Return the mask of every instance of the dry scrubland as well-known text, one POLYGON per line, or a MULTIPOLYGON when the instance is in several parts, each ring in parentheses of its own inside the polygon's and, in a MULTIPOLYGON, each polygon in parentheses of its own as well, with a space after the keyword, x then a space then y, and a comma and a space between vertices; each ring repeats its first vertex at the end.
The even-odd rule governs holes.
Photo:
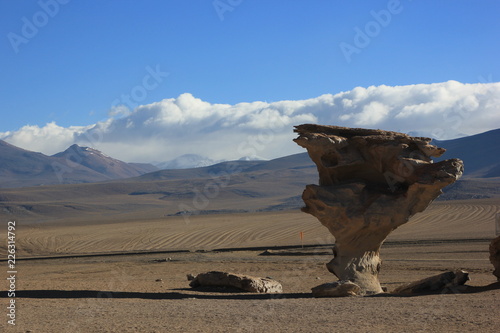
POLYGON ((52 256, 122 252, 158 251, 153 253, 18 261, 17 326, 8 328, 5 319, 0 322, 1 331, 26 332, 282 332, 423 332, 427 331, 456 332, 462 331, 495 332, 500 325, 500 290, 489 286, 496 281, 488 257, 488 240, 494 237, 494 215, 499 209, 499 199, 478 200, 435 202, 424 213, 418 214, 391 235, 382 249, 383 263, 380 280, 390 290, 401 284, 453 269, 467 269, 471 274, 470 285, 477 287, 466 292, 408 297, 387 296, 332 299, 315 299, 310 297, 310 287, 335 279, 323 265, 331 259, 330 244, 334 242, 327 230, 314 218, 298 211, 196 216, 141 220, 132 216, 129 220, 95 220, 90 223, 74 220, 39 224, 18 222, 17 243, 19 257, 52 256), (210 270, 221 270, 258 276, 270 276, 282 282, 285 292, 281 295, 262 295, 232 292, 220 289, 190 290, 185 276, 210 270), (241 248, 300 245, 299 231, 304 231, 306 249, 299 247, 277 251, 277 255, 259 256, 263 249, 235 250, 241 248), (235 248, 231 251, 208 251, 225 248, 235 248))

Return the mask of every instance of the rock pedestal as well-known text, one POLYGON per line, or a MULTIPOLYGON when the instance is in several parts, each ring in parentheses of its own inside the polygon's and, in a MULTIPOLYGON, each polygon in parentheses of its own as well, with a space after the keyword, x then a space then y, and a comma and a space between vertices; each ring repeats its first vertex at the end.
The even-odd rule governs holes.
POLYGON ((401 133, 378 130, 348 128, 307 124, 296 126, 295 131, 300 135, 294 141, 307 150, 310 157, 317 167, 319 175, 319 185, 307 185, 302 197, 306 205, 302 210, 317 217, 336 239, 333 259, 327 265, 328 270, 342 280, 349 280, 360 286, 362 294, 371 294, 383 292, 377 277, 381 266, 379 253, 381 244, 392 231, 409 220, 412 215, 422 211, 437 197, 442 193, 441 189, 457 180, 463 174, 463 162, 457 158, 434 163, 431 158, 441 156, 446 150, 430 144, 431 138, 413 137, 401 133))

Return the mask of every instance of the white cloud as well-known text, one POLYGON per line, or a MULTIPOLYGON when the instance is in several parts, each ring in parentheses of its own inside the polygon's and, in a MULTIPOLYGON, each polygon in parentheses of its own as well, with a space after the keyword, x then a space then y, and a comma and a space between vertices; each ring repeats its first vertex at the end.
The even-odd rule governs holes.
MULTIPOLYGON (((358 113, 345 114, 339 117, 339 119, 346 121, 354 118, 354 124, 357 126, 372 126, 377 124, 381 122, 388 116, 389 112, 389 107, 386 105, 376 101, 373 101, 368 104, 363 106, 362 111, 358 113)), ((348 105, 351 103, 347 102, 343 105, 348 105)))
POLYGON ((0 133, 0 138, 19 147, 38 152, 42 152, 46 154, 51 155, 66 149, 72 144, 74 144, 75 136, 85 132, 90 127, 78 126, 73 126, 66 128, 59 126, 54 122, 49 122, 43 128, 36 125, 27 125, 16 131, 12 131, 4 133, 0 133))
POLYGON ((130 109, 126 106, 122 104, 114 106, 108 111, 108 116, 112 117, 119 116, 127 116, 131 114, 130 109))
POLYGON ((176 98, 171 98, 138 107, 132 111, 118 108, 109 111, 110 119, 84 127, 61 127, 52 122, 42 127, 27 125, 16 131, 0 133, 0 138, 26 149, 52 154, 63 150, 73 143, 94 147, 111 156, 127 161, 167 161, 184 154, 199 154, 215 160, 226 159, 237 159, 244 156, 272 158, 303 151, 292 140, 295 136, 292 131, 294 125, 305 123, 315 123, 354 127, 378 128, 388 130, 417 133, 441 139, 446 139, 475 134, 500 127, 500 83, 464 84, 454 81, 441 83, 395 86, 373 86, 366 88, 358 87, 350 91, 334 94, 327 94, 307 100, 241 103, 233 105, 208 103, 185 93, 176 98))

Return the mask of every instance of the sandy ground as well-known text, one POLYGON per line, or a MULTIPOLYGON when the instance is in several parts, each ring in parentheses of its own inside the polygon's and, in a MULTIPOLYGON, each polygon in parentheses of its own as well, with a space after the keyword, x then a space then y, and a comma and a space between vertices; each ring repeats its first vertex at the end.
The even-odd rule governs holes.
MULTIPOLYGON (((22 219, 17 221, 17 255, 22 257, 61 254, 100 253, 138 251, 186 250, 215 249, 233 247, 275 246, 300 244, 299 232, 303 232, 305 244, 331 244, 335 241, 326 228, 319 223, 316 218, 298 211, 192 216, 188 218, 178 217, 167 217, 160 219, 115 219, 103 217, 95 220, 69 220, 51 223, 33 223, 22 219)), ((500 210, 500 199, 487 199, 483 200, 434 202, 427 210, 414 216, 409 222, 397 229, 389 236, 388 240, 463 239, 492 239, 495 233, 494 214, 500 210)), ((1 240, 6 238, 6 227, 0 230, 1 240)), ((0 254, 5 255, 5 243, 0 243, 0 254)))
MULTIPOLYGON (((7 325, 7 300, 2 292, 1 307, 5 313, 0 323, 0 332, 430 332, 461 332, 466 331, 497 332, 500 325, 500 290, 488 259, 489 239, 494 237, 493 216, 499 204, 489 201, 438 203, 396 231, 382 248, 383 264, 379 281, 391 291, 397 286, 449 270, 466 269, 471 275, 468 290, 449 290, 445 293, 407 297, 390 296, 313 299, 309 290, 316 285, 336 280, 323 265, 331 259, 330 245, 333 240, 313 217, 297 212, 192 217, 187 223, 182 218, 158 221, 94 221, 90 224, 21 225, 16 237, 20 257, 151 250, 163 253, 20 260, 16 261, 16 326, 7 325), (269 276, 283 283, 284 294, 266 295, 234 292, 226 289, 189 289, 186 273, 195 274, 212 270, 219 270, 264 277, 269 276), (251 246, 271 247, 296 244, 295 248, 279 251, 279 255, 261 256, 262 250, 204 251, 199 250, 251 246), (301 249, 298 231, 304 231, 306 248, 301 249), (167 252, 181 249, 186 252, 167 252)), ((7 262, 1 261, 6 273, 7 262)))
MULTIPOLYGON (((7 327, 5 320, 1 323, 3 330, 15 332, 287 332, 424 332, 428 331, 451 332, 467 331, 496 332, 500 324, 500 289, 476 288, 474 294, 451 290, 444 294, 408 297, 363 297, 328 299, 311 299, 310 287, 335 279, 323 266, 331 258, 326 247, 307 249, 293 249, 294 255, 259 256, 259 251, 154 254, 70 259, 18 261, 17 326, 7 327), (270 276, 280 281, 284 288, 284 294, 266 295, 232 292, 222 289, 196 290, 189 288, 186 274, 205 272, 211 270, 222 270, 258 276, 270 276), (167 254, 171 261, 161 261, 167 254)), ((487 257, 487 241, 447 244, 439 243, 422 245, 404 244, 387 246, 382 254, 384 259, 380 281, 391 290, 401 284, 443 272, 450 269, 467 269, 471 276, 470 286, 488 286, 496 281, 487 257)))

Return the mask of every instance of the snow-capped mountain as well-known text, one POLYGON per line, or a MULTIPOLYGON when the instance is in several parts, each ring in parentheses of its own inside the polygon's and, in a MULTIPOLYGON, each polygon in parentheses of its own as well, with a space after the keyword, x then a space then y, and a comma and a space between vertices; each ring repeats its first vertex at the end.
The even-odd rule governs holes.
POLYGON ((160 169, 182 169, 202 167, 208 166, 219 163, 225 160, 213 160, 207 157, 195 154, 184 154, 174 159, 164 162, 157 162, 153 164, 160 169))

